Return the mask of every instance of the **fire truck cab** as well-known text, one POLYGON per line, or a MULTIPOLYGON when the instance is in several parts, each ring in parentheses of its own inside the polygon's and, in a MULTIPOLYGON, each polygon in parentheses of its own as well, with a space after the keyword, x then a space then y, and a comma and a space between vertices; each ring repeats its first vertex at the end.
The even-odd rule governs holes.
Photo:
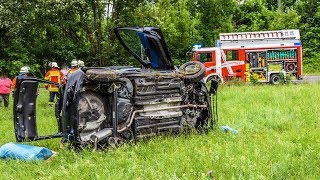
POLYGON ((215 47, 197 48, 193 48, 193 60, 203 62, 206 68, 206 74, 205 81, 216 79, 222 83, 229 79, 238 78, 247 81, 268 82, 272 84, 276 84, 280 83, 282 77, 285 79, 289 74, 292 79, 300 80, 302 75, 302 47, 299 30, 279 30, 277 31, 243 32, 233 33, 221 33, 215 47))

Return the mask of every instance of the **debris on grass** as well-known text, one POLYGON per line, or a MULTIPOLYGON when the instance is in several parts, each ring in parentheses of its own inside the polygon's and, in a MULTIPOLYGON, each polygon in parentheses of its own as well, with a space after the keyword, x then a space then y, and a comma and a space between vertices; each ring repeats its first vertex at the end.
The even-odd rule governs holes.
POLYGON ((211 170, 209 171, 208 171, 207 175, 208 175, 210 179, 214 180, 215 178, 213 175, 213 171, 211 170))
POLYGON ((234 134, 238 134, 238 130, 235 129, 228 126, 220 126, 221 129, 225 132, 226 132, 226 133, 230 131, 231 132, 234 134))

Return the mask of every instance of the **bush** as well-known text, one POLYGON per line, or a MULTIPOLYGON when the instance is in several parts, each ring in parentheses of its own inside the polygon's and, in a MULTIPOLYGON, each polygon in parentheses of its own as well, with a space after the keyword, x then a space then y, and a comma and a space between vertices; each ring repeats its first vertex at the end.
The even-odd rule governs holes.
POLYGON ((303 73, 305 74, 316 73, 320 73, 320 55, 317 54, 312 57, 307 57, 303 59, 303 73))

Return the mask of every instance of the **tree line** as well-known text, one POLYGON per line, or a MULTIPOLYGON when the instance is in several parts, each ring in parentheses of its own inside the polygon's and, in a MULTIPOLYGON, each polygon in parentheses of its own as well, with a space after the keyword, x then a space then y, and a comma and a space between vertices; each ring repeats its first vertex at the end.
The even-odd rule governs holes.
POLYGON ((124 26, 157 26, 162 29, 170 52, 175 63, 180 64, 189 60, 188 53, 197 42, 207 46, 214 46, 219 33, 287 29, 300 29, 304 52, 304 69, 308 72, 320 72, 320 59, 320 3, 316 0, 182 0, 141 0, 137 1, 117 0, 38 0, 30 1, 8 0, 0 0, 0 68, 11 76, 15 76, 23 65, 28 65, 35 76, 43 76, 50 62, 54 61, 63 66, 68 66, 72 59, 81 59, 89 66, 128 65, 132 65, 136 63, 120 45, 113 32, 113 27, 124 26))

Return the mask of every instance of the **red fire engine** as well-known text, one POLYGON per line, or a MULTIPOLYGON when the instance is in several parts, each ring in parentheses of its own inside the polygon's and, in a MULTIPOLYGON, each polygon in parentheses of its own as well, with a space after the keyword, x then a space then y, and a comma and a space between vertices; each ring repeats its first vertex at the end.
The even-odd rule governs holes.
POLYGON ((301 80, 302 71, 302 47, 299 30, 279 30, 277 31, 243 32, 233 33, 223 33, 219 35, 219 39, 217 42, 217 47, 195 48, 193 50, 193 59, 204 63, 205 67, 207 68, 205 81, 212 79, 216 79, 223 83, 226 80, 230 78, 239 78, 246 82, 254 79, 259 82, 269 82, 273 84, 278 84, 281 80, 281 74, 283 74, 286 78, 289 73, 293 79, 301 80))

